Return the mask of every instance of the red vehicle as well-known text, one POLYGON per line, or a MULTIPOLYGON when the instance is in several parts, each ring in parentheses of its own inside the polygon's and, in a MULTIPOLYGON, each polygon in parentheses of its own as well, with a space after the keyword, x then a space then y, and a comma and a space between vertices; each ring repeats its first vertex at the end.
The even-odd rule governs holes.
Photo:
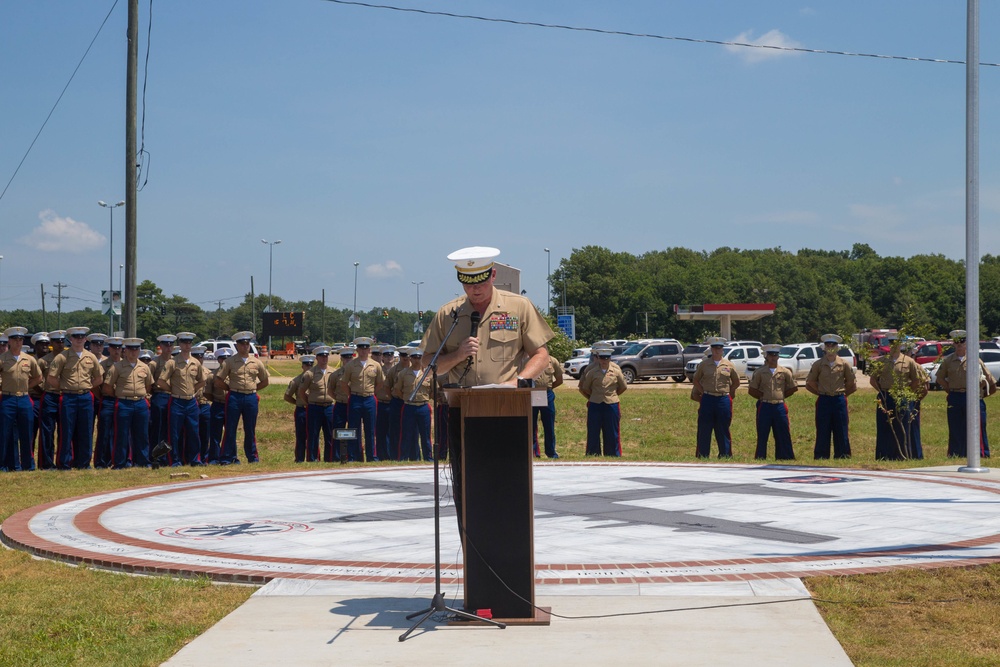
MULTIPOLYGON (((868 344, 873 348, 871 352, 871 358, 875 359, 889 352, 890 342, 891 338, 895 339, 899 330, 894 329, 864 329, 859 333, 853 335, 855 349, 860 350, 863 345, 868 344)), ((858 365, 858 369, 863 372, 867 371, 865 361, 859 354, 858 365)))
POLYGON ((926 341, 918 344, 914 352, 913 357, 918 364, 930 363, 939 360, 939 358, 952 351, 952 341, 946 340, 944 341, 926 341))

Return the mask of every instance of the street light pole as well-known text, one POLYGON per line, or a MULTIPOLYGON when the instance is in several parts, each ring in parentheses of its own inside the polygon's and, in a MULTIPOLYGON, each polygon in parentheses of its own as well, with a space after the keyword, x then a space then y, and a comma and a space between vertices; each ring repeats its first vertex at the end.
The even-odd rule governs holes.
POLYGON ((552 307, 551 300, 551 254, 550 249, 546 247, 544 250, 547 256, 547 314, 551 316, 551 311, 552 307))
MULTIPOLYGON (((353 264, 355 269, 354 286, 354 300, 352 314, 352 320, 350 324, 355 330, 354 334, 358 334, 357 319, 357 283, 359 262, 355 261, 353 264)), ((354 337, 350 337, 350 331, 348 337, 349 338, 348 343, 352 341, 354 337)))
POLYGON ((109 329, 108 336, 114 336, 113 290, 113 209, 125 205, 125 201, 120 201, 113 205, 105 203, 104 201, 98 201, 99 206, 109 209, 110 221, 109 252, 109 288, 108 292, 109 314, 109 329))
POLYGON ((419 288, 422 283, 423 285, 425 281, 412 281, 410 282, 416 286, 416 302, 418 317, 417 321, 418 325, 418 330, 414 333, 423 333, 423 328, 422 321, 420 317, 419 296, 419 288))
MULTIPOLYGON (((2 302, 2 274, 0 274, 0 302, 2 302)), ((2 263, 3 257, 4 256, 0 255, 0 269, 2 269, 2 263)), ((0 304, 0 310, 2 310, 2 304, 0 304)))
MULTIPOLYGON (((119 294, 123 296, 122 287, 123 289, 123 270, 125 265, 120 263, 119 268, 119 294)), ((123 311, 119 315, 119 329, 123 329, 123 321, 122 323, 123 311)), ((124 309, 124 299, 122 302, 124 309)))
MULTIPOLYGON (((261 238, 262 243, 269 246, 269 293, 268 312, 273 312, 273 305, 272 301, 273 297, 272 283, 273 271, 273 246, 279 244, 283 241, 279 240, 271 242, 261 238)), ((268 339, 268 359, 271 359, 271 337, 269 334, 268 339)))

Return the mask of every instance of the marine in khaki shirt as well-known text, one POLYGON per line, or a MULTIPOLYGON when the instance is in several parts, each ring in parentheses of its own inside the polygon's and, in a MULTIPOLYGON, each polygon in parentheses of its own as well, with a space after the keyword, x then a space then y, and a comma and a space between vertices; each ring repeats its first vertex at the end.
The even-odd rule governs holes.
POLYGON ((581 394, 587 398, 589 402, 610 404, 620 402, 619 396, 626 391, 628 386, 620 367, 609 359, 605 362, 602 358, 598 364, 585 374, 580 381, 578 388, 581 394))
POLYGON ((376 389, 380 389, 384 383, 384 375, 381 364, 371 359, 363 360, 356 357, 346 364, 340 384, 347 386, 350 394, 366 397, 372 396, 376 393, 376 389))
POLYGON ((417 385, 417 381, 422 373, 422 369, 418 368, 413 368, 411 366, 400 370, 397 376, 397 385, 402 398, 407 405, 413 405, 420 406, 425 405, 430 401, 431 388, 433 380, 432 376, 429 372, 421 384, 418 391, 413 396, 411 401, 411 395, 417 385))
POLYGON ((195 398, 199 390, 204 386, 207 376, 204 366, 196 359, 192 357, 185 360, 181 354, 165 363, 165 365, 157 383, 161 389, 169 391, 172 397, 186 400, 195 398))
POLYGON ((779 365, 772 368, 766 365, 754 371, 748 386, 748 392, 750 396, 768 403, 777 403, 782 402, 798 390, 797 384, 790 369, 779 365))
POLYGON ((41 383, 44 377, 37 359, 21 351, 16 357, 9 349, 0 356, 0 389, 4 395, 22 396, 27 395, 29 391, 41 383))
POLYGON ((492 259, 500 252, 492 248, 468 248, 449 255, 456 265, 465 294, 441 307, 431 322, 420 347, 432 356, 451 327, 453 311, 459 322, 447 339, 437 363, 441 382, 473 386, 492 384, 516 384, 518 377, 536 378, 548 365, 549 355, 545 345, 555 335, 533 304, 525 297, 496 289, 494 285, 496 275, 492 259), (472 312, 480 313, 480 322, 472 336, 472 312), (522 370, 521 365, 525 354, 530 358, 522 370))
POLYGON ((83 349, 76 351, 72 347, 58 354, 53 360, 48 372, 48 386, 62 393, 78 394, 92 391, 101 385, 103 378, 99 362, 93 354, 83 349))
POLYGON ((269 384, 269 374, 262 361, 258 357, 249 356, 243 357, 239 353, 228 358, 220 366, 214 380, 217 387, 222 383, 228 382, 229 391, 244 394, 254 393, 263 389, 269 384))
POLYGON ((105 395, 127 400, 135 400, 148 398, 152 391, 153 384, 152 373, 148 365, 138 361, 133 364, 126 360, 122 360, 112 364, 107 373, 103 389, 105 395))
POLYGON ((836 356, 838 348, 833 348, 832 355, 828 353, 814 363, 809 372, 806 385, 807 390, 814 394, 828 396, 844 395, 849 396, 856 391, 856 381, 854 369, 844 358, 836 356))
POLYGON ((734 398, 741 381, 740 376, 734 365, 728 360, 724 358, 716 359, 710 357, 703 360, 698 366, 693 377, 695 392, 699 397, 702 393, 714 396, 721 396, 728 394, 734 398))
POLYGON ((328 367, 329 354, 317 354, 315 358, 315 367, 301 374, 301 379, 297 391, 298 400, 307 404, 322 405, 331 405, 333 401, 333 395, 329 390, 328 383, 332 372, 328 367))
POLYGON ((541 374, 536 379, 535 387, 538 389, 549 389, 557 387, 563 384, 563 370, 557 359, 550 357, 549 364, 541 374))

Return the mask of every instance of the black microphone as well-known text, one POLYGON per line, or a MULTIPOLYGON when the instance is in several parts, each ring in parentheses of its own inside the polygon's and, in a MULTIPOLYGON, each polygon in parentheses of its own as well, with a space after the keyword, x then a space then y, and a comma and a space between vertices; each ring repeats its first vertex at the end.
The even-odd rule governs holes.
MULTIPOLYGON (((470 337, 474 337, 478 338, 478 330, 481 319, 481 314, 477 311, 473 311, 471 314, 471 324, 470 337)), ((467 359, 467 363, 472 363, 472 356, 470 355, 467 359)))

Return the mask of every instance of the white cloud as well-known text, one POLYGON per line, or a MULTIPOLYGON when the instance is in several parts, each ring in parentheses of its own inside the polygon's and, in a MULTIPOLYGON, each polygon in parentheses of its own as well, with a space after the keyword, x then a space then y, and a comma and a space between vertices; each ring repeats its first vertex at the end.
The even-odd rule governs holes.
POLYGON ((393 260, 388 260, 383 263, 370 265, 365 268, 365 276, 371 278, 387 278, 402 275, 402 268, 400 264, 393 260))
POLYGON ((53 210, 47 209, 39 213, 40 225, 29 234, 20 238, 20 242, 25 244, 32 248, 45 252, 66 252, 79 254, 104 246, 107 237, 92 229, 85 223, 76 221, 68 217, 60 217, 53 210))
POLYGON ((785 56, 800 55, 795 51, 780 50, 788 48, 801 48, 802 44, 792 39, 778 30, 774 29, 754 38, 752 30, 742 32, 730 41, 746 44, 781 48, 760 48, 741 46, 726 46, 727 50, 737 55, 746 62, 750 64, 785 56))

